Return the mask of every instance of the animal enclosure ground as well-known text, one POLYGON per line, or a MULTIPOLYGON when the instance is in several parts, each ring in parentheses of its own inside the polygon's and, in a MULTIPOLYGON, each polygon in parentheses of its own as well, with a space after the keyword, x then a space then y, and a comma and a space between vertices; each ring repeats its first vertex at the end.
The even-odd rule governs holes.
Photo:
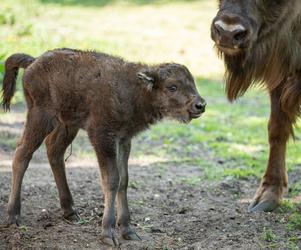
MULTIPOLYGON (((129 199, 134 227, 142 238, 142 242, 122 242, 121 249, 301 249, 301 209, 298 197, 301 193, 301 156, 300 129, 296 128, 296 140, 288 145, 287 162, 290 186, 282 207, 274 213, 252 214, 247 213, 247 202, 254 194, 266 166, 268 149, 266 128, 269 111, 268 97, 261 91, 254 90, 231 106, 225 98, 222 82, 223 67, 213 51, 213 43, 210 39, 210 22, 217 8, 216 1, 208 0, 184 1, 123 1, 71 0, 65 1, 47 0, 10 0, 0 4, 0 59, 16 52, 24 52, 36 56, 48 49, 59 47, 70 47, 82 49, 93 49, 122 56, 132 61, 139 60, 149 63, 172 61, 186 64, 196 77, 198 88, 208 103, 207 111, 202 118, 194 121, 187 126, 167 121, 153 127, 134 139, 130 168, 130 178, 129 199)), ((82 218, 79 224, 69 224, 62 219, 57 192, 43 146, 36 154, 25 176, 22 196, 22 227, 0 228, 0 249, 100 249, 100 222, 103 209, 103 198, 99 183, 99 174, 94 153, 84 133, 80 133, 73 145, 73 153, 67 164, 68 177, 72 193, 82 218)), ((0 223, 4 221, 6 205, 11 187, 11 159, 24 122, 25 111, 21 88, 19 84, 12 112, 7 114, 0 111, 0 223)), ((0 60, 0 81, 3 67, 0 60)))

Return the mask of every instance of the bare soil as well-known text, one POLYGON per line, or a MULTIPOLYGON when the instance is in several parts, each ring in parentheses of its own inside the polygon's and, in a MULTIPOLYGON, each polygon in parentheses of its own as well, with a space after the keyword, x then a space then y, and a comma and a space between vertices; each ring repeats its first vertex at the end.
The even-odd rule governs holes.
MULTIPOLYGON (((182 179, 203 175, 202 168, 186 163, 148 161, 147 154, 143 160, 131 159, 130 166, 130 186, 128 191, 133 227, 143 240, 135 242, 120 240, 120 249, 272 249, 289 249, 291 237, 299 238, 300 232, 287 230, 287 215, 282 213, 247 213, 247 207, 249 202, 257 188, 258 179, 239 180, 232 178, 225 178, 219 181, 204 180, 200 184, 190 185, 182 179), (264 237, 264 232, 270 228, 277 237, 274 242, 268 242, 264 237)), ((101 191, 99 180, 99 171, 95 160, 80 160, 73 156, 67 162, 67 170, 70 187, 78 210, 82 219, 80 223, 73 224, 64 220, 60 209, 57 191, 51 171, 43 150, 37 153, 25 175, 22 193, 22 226, 0 227, 0 249, 110 249, 100 243, 101 219, 103 208, 103 195, 101 191)), ((10 162, 13 152, 12 148, 8 148, 0 145, 0 225, 4 222, 6 205, 8 200, 11 184, 11 171, 10 162)), ((16 130, 11 136, 18 136, 22 123, 11 128, 16 130)), ((294 173, 294 178, 300 179, 301 173, 294 173)), ((295 243, 295 247, 301 247, 300 240, 295 243)), ((7 126, 0 123, 0 128, 7 126)))

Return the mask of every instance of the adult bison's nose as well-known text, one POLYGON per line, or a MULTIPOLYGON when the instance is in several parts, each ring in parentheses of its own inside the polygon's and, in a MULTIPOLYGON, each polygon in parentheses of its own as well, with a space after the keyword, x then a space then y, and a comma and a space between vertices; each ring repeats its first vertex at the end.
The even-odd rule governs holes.
POLYGON ((229 15, 223 15, 213 21, 212 28, 212 37, 213 39, 221 50, 226 49, 232 49, 236 50, 241 49, 247 46, 250 34, 250 30, 244 25, 240 21, 239 16, 229 15))

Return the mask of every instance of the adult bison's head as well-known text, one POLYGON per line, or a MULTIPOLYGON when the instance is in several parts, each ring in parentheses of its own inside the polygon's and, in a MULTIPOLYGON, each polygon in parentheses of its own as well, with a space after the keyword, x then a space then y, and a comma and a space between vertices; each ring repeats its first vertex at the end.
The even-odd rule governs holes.
POLYGON ((219 0, 219 10, 212 23, 211 30, 211 38, 214 40, 219 51, 227 55, 236 55, 251 49, 261 38, 272 34, 272 32, 279 32, 274 29, 279 23, 279 29, 284 21, 290 18, 289 13, 296 0, 219 0))

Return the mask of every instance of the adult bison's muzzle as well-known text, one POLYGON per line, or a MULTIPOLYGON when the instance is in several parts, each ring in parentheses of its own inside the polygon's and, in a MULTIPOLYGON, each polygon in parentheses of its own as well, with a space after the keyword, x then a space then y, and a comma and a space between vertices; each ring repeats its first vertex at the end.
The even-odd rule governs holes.
POLYGON ((250 47, 251 36, 253 35, 253 30, 251 25, 251 21, 238 14, 229 13, 228 11, 220 11, 215 18, 212 23, 211 28, 211 36, 216 45, 218 50, 228 55, 235 55, 242 51, 250 47))

